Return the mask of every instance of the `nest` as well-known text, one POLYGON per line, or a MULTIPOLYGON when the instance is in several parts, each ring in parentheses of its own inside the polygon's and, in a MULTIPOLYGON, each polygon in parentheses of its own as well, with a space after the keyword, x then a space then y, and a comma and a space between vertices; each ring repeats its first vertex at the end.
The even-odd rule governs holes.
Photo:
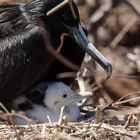
POLYGON ((93 103, 91 106, 91 99, 88 99, 83 103, 79 106, 81 110, 81 117, 80 117, 78 122, 68 122, 68 120, 64 117, 66 116, 60 116, 60 117, 59 121, 54 123, 50 121, 47 123, 39 124, 35 124, 33 125, 31 120, 22 114, 13 112, 9 112, 3 108, 7 113, 2 113, 1 111, 1 118, 6 120, 1 120, 0 129, 0 139, 3 140, 7 140, 5 139, 11 140, 15 139, 16 140, 22 140, 20 139, 26 140, 30 139, 31 140, 43 140, 41 139, 48 140, 53 140, 51 139, 58 140, 80 140, 84 139, 89 140, 93 139, 98 140, 109 140, 107 139, 116 140, 122 140, 120 139, 129 140, 139 140, 140 136, 139 134, 140 132, 140 125, 139 127, 140 121, 139 117, 140 111, 140 107, 135 108, 125 107, 120 107, 118 104, 122 103, 120 101, 115 103, 108 106, 101 106, 93 107, 93 103), (17 115, 29 121, 28 125, 15 125, 13 121, 11 116, 14 116, 12 115, 17 115))

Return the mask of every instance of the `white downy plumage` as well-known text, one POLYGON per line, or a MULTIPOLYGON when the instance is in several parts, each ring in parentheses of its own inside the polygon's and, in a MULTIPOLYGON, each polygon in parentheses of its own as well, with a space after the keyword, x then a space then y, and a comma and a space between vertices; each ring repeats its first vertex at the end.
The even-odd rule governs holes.
MULTIPOLYGON (((26 116, 30 118, 34 121, 38 121, 39 123, 48 122, 48 115, 52 122, 56 122, 59 120, 61 109, 64 105, 64 109, 63 114, 68 120, 69 121, 77 121, 77 120, 80 116, 80 112, 79 108, 76 103, 77 102, 85 98, 76 92, 70 89, 70 87, 61 82, 56 82, 52 83, 42 83, 38 85, 34 88, 30 90, 26 95, 26 93, 21 96, 14 101, 13 103, 13 107, 15 110, 22 111, 26 114, 26 116), (24 110, 23 107, 20 106, 24 106, 24 110)), ((16 124, 27 124, 28 122, 19 117, 15 116, 13 118, 16 124)))

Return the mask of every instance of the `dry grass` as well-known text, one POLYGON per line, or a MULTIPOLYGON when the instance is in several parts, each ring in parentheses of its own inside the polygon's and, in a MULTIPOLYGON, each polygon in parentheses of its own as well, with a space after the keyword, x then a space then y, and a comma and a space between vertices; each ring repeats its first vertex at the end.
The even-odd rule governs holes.
POLYGON ((95 107, 93 107, 89 101, 85 101, 81 106, 80 104, 81 112, 81 118, 79 118, 79 122, 68 122, 66 118, 61 116, 60 115, 60 119, 58 123, 53 123, 35 124, 33 125, 30 121, 28 125, 11 125, 9 124, 14 122, 10 122, 7 116, 17 115, 22 117, 26 119, 23 114, 21 115, 14 113, 5 113, 1 114, 2 118, 4 119, 4 118, 8 120, 9 121, 2 121, 1 119, 0 130, 0 140, 53 140, 51 139, 58 140, 89 140, 93 139, 98 140, 139 140, 140 138, 140 107, 134 108, 127 107, 121 106, 116 105, 115 103, 107 106, 103 106, 99 105, 95 107))

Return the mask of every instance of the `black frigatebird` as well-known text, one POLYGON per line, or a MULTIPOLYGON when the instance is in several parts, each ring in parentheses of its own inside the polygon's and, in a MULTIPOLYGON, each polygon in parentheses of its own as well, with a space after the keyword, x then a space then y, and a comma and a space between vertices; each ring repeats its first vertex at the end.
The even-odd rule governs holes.
MULTIPOLYGON (((56 54, 63 48, 68 48, 63 50, 66 57, 67 56, 66 51, 68 54, 70 59, 74 60, 79 66, 83 59, 84 55, 83 51, 78 47, 80 46, 83 50, 89 54, 104 68, 107 73, 107 77, 111 77, 112 68, 111 64, 106 60, 88 40, 84 32, 80 22, 79 15, 77 7, 72 0, 69 4, 69 0, 34 0, 30 2, 12 5, 1 5, 0 8, 0 102, 1 102, 8 107, 10 107, 11 102, 18 96, 30 88, 38 81, 46 76, 48 71, 53 63, 55 58, 54 52, 56 54), (69 36, 66 40, 70 41, 62 45, 62 37, 65 35, 69 36), (61 4, 65 2, 68 1, 63 7, 61 4), (54 53, 52 53, 51 49, 53 49, 54 53), (58 10, 57 6, 61 7, 58 10), (74 44, 75 46, 70 47, 74 44), (77 57, 80 56, 80 59, 77 57), (68 44, 68 46, 65 45, 68 44)), ((50 78, 52 74, 56 74, 67 67, 58 69, 56 68, 54 72, 49 72, 50 78)), ((55 81, 56 80, 53 76, 49 80, 55 81)))

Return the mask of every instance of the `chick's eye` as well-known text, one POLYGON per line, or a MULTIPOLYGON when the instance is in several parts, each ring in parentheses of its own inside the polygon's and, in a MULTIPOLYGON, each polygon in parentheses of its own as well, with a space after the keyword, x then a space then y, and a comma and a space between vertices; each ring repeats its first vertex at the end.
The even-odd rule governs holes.
POLYGON ((55 106, 58 102, 56 101, 54 102, 55 106))
POLYGON ((67 94, 63 94, 63 98, 66 98, 67 96, 67 94))

